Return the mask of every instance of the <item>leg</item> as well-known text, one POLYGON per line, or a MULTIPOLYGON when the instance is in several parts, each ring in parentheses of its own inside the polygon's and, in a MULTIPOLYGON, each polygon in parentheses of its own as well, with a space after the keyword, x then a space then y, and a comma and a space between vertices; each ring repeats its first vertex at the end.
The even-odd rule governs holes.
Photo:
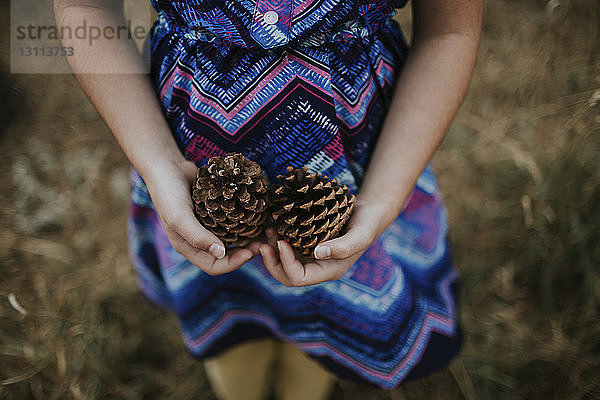
POLYGON ((278 399, 283 400, 323 400, 327 399, 334 385, 334 377, 317 363, 304 354, 293 345, 288 343, 281 343, 280 360, 280 367, 277 386, 278 399))
POLYGON ((270 366, 276 353, 276 343, 270 339, 265 339, 258 341, 254 341, 241 344, 217 356, 204 361, 205 370, 214 392, 220 400, 261 400, 265 397, 270 366))

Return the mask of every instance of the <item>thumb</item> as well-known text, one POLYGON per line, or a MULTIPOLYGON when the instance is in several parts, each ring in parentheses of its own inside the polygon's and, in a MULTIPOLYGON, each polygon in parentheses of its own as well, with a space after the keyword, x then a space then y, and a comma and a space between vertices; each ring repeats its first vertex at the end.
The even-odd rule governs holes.
POLYGON ((314 253, 314 257, 319 260, 332 259, 345 259, 363 251, 366 250, 373 240, 369 238, 373 236, 365 230, 354 227, 354 228, 347 231, 347 233, 340 237, 323 242, 316 246, 314 253))
POLYGON ((173 222, 169 223, 169 227, 178 234, 193 247, 209 253, 215 258, 220 259, 225 256, 226 251, 222 241, 215 235, 209 231, 193 216, 187 218, 184 216, 177 217, 173 222))

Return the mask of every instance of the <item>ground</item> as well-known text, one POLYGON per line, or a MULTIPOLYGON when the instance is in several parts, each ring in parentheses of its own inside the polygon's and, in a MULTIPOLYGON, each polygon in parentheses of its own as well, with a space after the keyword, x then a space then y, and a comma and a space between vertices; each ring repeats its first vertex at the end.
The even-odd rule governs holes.
MULTIPOLYGON (((460 319, 465 333, 465 345, 460 356, 446 369, 428 379, 407 384, 401 391, 409 399, 600 399, 600 243, 600 111, 600 12, 596 0, 493 0, 486 4, 483 38, 475 74, 465 102, 433 161, 449 214, 451 246, 461 277, 460 319)), ((200 365, 189 357, 182 344, 174 316, 149 304, 138 291, 126 249, 126 217, 128 206, 128 164, 112 136, 71 75, 23 75, 9 74, 8 1, 2 0, 0 84, 3 105, 0 124, 0 399, 214 399, 200 365)), ((360 394, 359 398, 384 398, 391 393, 360 394)), ((332 397, 343 398, 339 388, 332 397)))

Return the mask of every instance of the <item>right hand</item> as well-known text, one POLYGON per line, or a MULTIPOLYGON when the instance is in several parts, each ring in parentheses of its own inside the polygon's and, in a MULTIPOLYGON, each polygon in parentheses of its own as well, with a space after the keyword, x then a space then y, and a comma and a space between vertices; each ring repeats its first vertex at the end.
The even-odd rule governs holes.
POLYGON ((226 273, 236 269, 259 253, 259 248, 262 243, 258 241, 253 242, 245 248, 236 248, 227 252, 223 243, 219 238, 202 226, 195 216, 193 210, 193 203, 190 192, 198 169, 193 162, 183 160, 179 162, 169 162, 153 167, 150 173, 145 174, 144 179, 156 210, 167 235, 174 249, 192 263, 210 275, 217 275, 226 273))

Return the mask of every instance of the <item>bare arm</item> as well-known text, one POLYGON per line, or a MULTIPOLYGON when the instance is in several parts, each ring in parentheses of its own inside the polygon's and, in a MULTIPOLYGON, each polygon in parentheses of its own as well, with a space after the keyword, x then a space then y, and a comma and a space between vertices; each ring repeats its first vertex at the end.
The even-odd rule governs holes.
MULTIPOLYGON (((143 177, 152 173, 154 163, 158 161, 183 162, 183 157, 169 132, 169 128, 162 114, 159 103, 148 76, 144 73, 145 67, 132 41, 125 37, 121 39, 112 39, 100 38, 90 46, 87 40, 73 37, 64 39, 65 44, 76 49, 69 61, 73 72, 83 89, 92 101, 134 166, 143 177)), ((122 2, 117 0, 86 1, 70 0, 55 0, 55 13, 58 26, 76 26, 86 20, 87 26, 106 27, 116 27, 126 25, 121 9, 122 2)))
POLYGON ((260 250, 271 273, 284 284, 295 286, 303 286, 341 277, 373 242, 397 217, 420 175, 442 139, 461 103, 469 83, 476 57, 480 36, 483 0, 414 0, 414 43, 398 81, 391 106, 364 178, 347 232, 344 236, 323 243, 315 249, 316 262, 304 265, 294 257, 294 252, 288 243, 277 241, 278 255, 273 246, 263 245, 260 250))
POLYGON ((359 201, 382 203, 385 215, 376 231, 377 235, 383 232, 397 216, 420 175, 444 136, 465 95, 475 62, 480 36, 483 1, 479 0, 414 0, 414 42, 409 56, 398 81, 390 109, 360 190, 359 201))
MULTIPOLYGON (((148 75, 133 42, 125 35, 120 39, 99 38, 90 46, 86 39, 64 38, 65 46, 75 47, 75 55, 69 59, 72 70, 83 88, 111 130, 134 167, 141 175, 147 185, 155 207, 173 247, 193 263, 209 273, 216 274, 227 272, 238 267, 257 253, 257 249, 240 249, 225 257, 225 249, 222 242, 198 223, 193 215, 190 188, 196 169, 194 164, 186 160, 178 148, 165 119, 159 102, 148 75)), ((59 26, 77 27, 85 19, 88 26, 111 27, 126 25, 122 13, 122 0, 54 0, 56 21, 59 26)))

